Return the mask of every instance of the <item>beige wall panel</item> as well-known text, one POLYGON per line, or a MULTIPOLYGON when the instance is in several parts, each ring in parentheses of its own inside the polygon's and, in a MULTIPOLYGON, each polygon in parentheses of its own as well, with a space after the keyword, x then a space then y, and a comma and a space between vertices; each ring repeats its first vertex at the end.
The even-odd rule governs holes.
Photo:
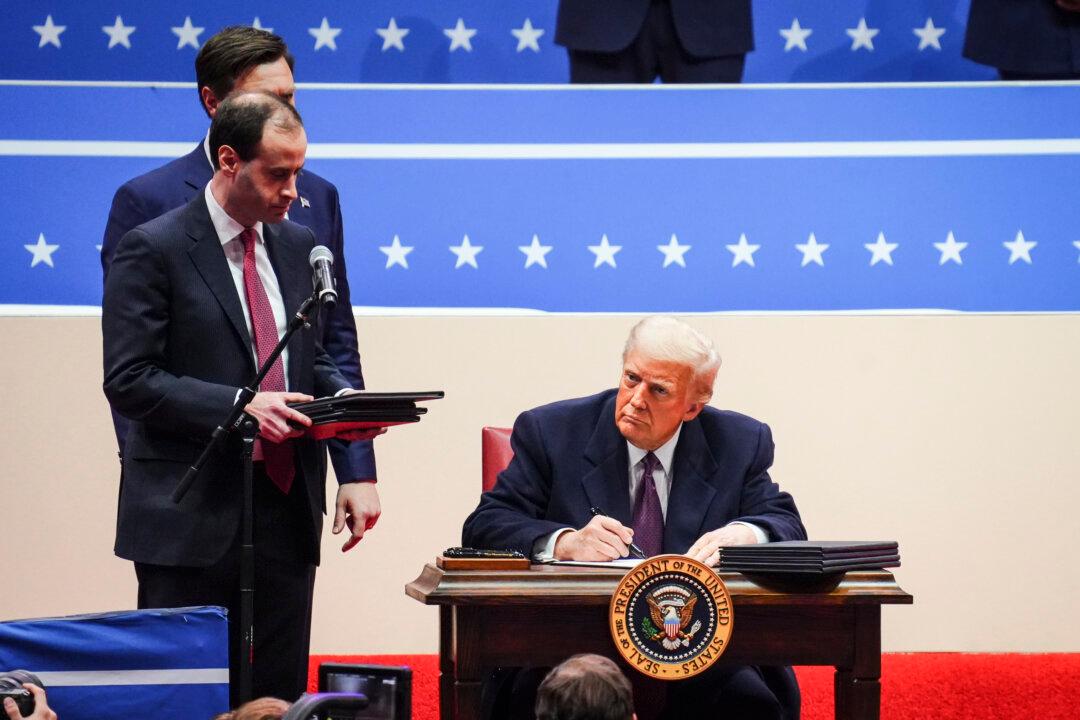
MULTIPOLYGON (((773 477, 795 496, 812 537, 820 539, 898 539, 904 563, 896 575, 917 604, 884 612, 884 648, 893 651, 1079 651, 1080 626, 1066 621, 1080 589, 1075 557, 1080 540, 1080 381, 1080 319, 1075 316, 700 316, 689 319, 717 340, 724 359, 713 404, 752 415, 771 424, 778 447, 773 477)), ((445 389, 447 394, 417 426, 396 429, 376 441, 384 517, 359 547, 344 556, 327 529, 316 591, 312 652, 412 653, 436 651, 436 611, 405 598, 402 587, 442 548, 458 543, 462 519, 476 504, 480 472, 479 429, 483 424, 510 425, 520 409, 609 387, 617 381, 619 352, 632 316, 450 317, 382 317, 359 317, 365 373, 372 389, 445 389)), ((131 608, 136 584, 129 564, 111 556, 118 470, 109 417, 101 391, 100 321, 96 318, 1 318, 0 331, 6 346, 0 364, 7 390, 2 423, 4 590, 0 595, 0 618, 31 617, 131 608)))

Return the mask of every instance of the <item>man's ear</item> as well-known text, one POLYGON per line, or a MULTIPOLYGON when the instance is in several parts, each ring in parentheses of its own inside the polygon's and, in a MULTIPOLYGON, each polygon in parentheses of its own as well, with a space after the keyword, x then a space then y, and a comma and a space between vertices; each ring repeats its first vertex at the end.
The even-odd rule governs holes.
POLYGON ((209 86, 203 86, 200 90, 200 95, 204 108, 209 116, 213 118, 221 101, 216 96, 209 86))
POLYGON ((234 176, 238 172, 241 159, 235 150, 231 146, 223 145, 218 148, 218 166, 221 171, 230 176, 234 176))
POLYGON ((705 402, 696 402, 689 406, 683 417, 683 422, 687 422, 692 420, 698 416, 705 407, 705 402))

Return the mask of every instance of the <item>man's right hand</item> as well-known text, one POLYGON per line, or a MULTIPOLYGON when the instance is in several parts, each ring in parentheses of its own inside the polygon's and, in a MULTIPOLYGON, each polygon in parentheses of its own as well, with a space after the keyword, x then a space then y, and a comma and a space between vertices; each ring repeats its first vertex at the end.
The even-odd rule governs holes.
POLYGON ((253 416, 259 422, 259 436, 273 443, 281 443, 287 439, 301 435, 303 430, 290 426, 290 421, 306 428, 312 424, 311 419, 286 405, 290 402, 304 402, 313 400, 313 397, 302 393, 290 392, 257 392, 244 411, 253 416))
POLYGON ((44 690, 36 685, 29 683, 23 683, 23 687, 31 692, 34 698, 35 710, 28 716, 22 716, 15 701, 10 698, 5 698, 3 704, 4 712, 10 720, 57 720, 57 714, 50 709, 46 701, 46 695, 44 690))
POLYGON ((629 544, 632 540, 633 530, 624 526, 617 519, 597 514, 586 526, 579 530, 566 532, 558 537, 554 550, 554 558, 559 560, 594 561, 608 561, 627 556, 629 552, 629 544))

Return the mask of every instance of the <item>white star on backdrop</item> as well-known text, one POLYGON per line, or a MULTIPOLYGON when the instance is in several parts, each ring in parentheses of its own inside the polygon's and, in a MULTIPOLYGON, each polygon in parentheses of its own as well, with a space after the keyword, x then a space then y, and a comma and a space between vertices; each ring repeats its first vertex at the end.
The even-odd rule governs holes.
POLYGON ((615 259, 615 254, 622 250, 622 246, 615 245, 611 245, 606 234, 603 234, 599 245, 587 246, 590 251, 595 254, 594 269, 597 268, 602 264, 607 264, 614 268, 617 267, 615 259))
POLYGON ((887 243, 883 232, 879 232, 876 242, 872 244, 867 243, 863 246, 872 253, 872 257, 870 261, 870 266, 874 266, 879 262, 884 262, 890 266, 894 265, 890 254, 898 247, 898 243, 887 243))
POLYGON ((535 264, 539 264, 543 268, 547 269, 546 255, 552 250, 553 246, 547 246, 541 245, 537 234, 533 234, 531 245, 523 246, 518 246, 519 250, 526 255, 526 259, 524 267, 528 268, 535 264))
POLYGON ((62 46, 59 38, 60 34, 66 30, 66 26, 55 25, 50 13, 47 17, 44 25, 36 25, 32 26, 33 30, 40 35, 38 48, 44 47, 47 43, 59 48, 62 46))
POLYGON ((476 35, 477 30, 465 27, 463 19, 459 17, 454 28, 448 28, 443 30, 444 34, 451 40, 449 51, 452 52, 459 48, 463 48, 468 52, 472 52, 471 38, 476 35))
POLYGON ((52 253, 58 249, 59 245, 55 244, 47 244, 45 239, 43 233, 39 233, 39 237, 36 244, 28 244, 24 245, 25 249, 32 254, 31 269, 40 263, 44 263, 51 267, 55 267, 52 258, 52 253))
POLYGON ((913 33, 919 37, 918 51, 922 51, 929 47, 941 51, 940 38, 946 32, 946 28, 938 28, 934 26, 932 18, 928 17, 925 24, 922 28, 913 28, 913 33))
POLYGON ((406 28, 399 28, 396 23, 396 19, 391 17, 386 28, 376 28, 375 32, 383 39, 381 51, 384 52, 393 47, 402 52, 405 50, 403 42, 403 38, 409 34, 410 29, 406 28))
POLYGON ((1022 260, 1028 264, 1032 264, 1030 252, 1038 243, 1034 241, 1027 241, 1024 237, 1022 231, 1019 230, 1014 240, 1010 242, 1003 242, 1003 246, 1010 250, 1009 264, 1012 265, 1018 260, 1022 260))
POLYGON ((474 268, 478 269, 476 258, 477 254, 483 250, 483 246, 472 246, 466 233, 461 244, 457 246, 449 246, 449 250, 457 256, 455 270, 467 264, 474 268))
POLYGON ((665 245, 657 245, 657 250, 664 254, 663 268, 667 268, 670 264, 677 264, 685 269, 686 265, 684 257, 686 252, 690 250, 692 246, 686 245, 680 245, 676 235, 672 233, 669 243, 665 245))
POLYGON ((256 15, 251 26, 253 28, 262 30, 269 33, 273 33, 273 27, 264 27, 261 23, 260 18, 256 15))
POLYGON ((511 32, 518 40, 516 52, 520 53, 527 48, 538 53, 540 50, 538 40, 545 33, 545 29, 537 29, 532 26, 531 19, 526 18, 523 25, 520 29, 511 29, 511 32))
POLYGON ((331 50, 336 51, 336 42, 335 38, 342 32, 342 28, 334 28, 329 25, 328 18, 323 16, 321 24, 318 28, 308 28, 308 33, 315 38, 314 50, 316 51, 323 47, 329 47, 331 50))
POLYGON ((867 27, 865 18, 861 18, 856 28, 852 28, 846 29, 846 32, 852 39, 851 51, 855 51, 861 47, 865 48, 870 51, 874 51, 873 39, 881 30, 867 27))
POLYGON ((813 232, 809 234, 808 243, 798 244, 795 245, 796 249, 803 254, 801 265, 802 268, 812 262, 824 267, 822 254, 829 248, 829 244, 822 244, 817 241, 816 236, 813 232))
POLYGON ((762 246, 758 244, 749 244, 745 233, 741 233, 737 244, 729 244, 725 247, 733 254, 732 267, 736 267, 742 263, 746 263, 751 267, 755 267, 753 255, 762 246))
POLYGON ((415 248, 412 246, 402 246, 398 235, 394 235, 391 246, 380 246, 379 248, 387 257, 385 268, 388 269, 395 265, 399 265, 408 270, 408 263, 406 257, 415 248))
POLYGON ((130 35, 136 30, 136 26, 124 26, 122 19, 118 14, 115 19, 113 26, 102 26, 102 31, 109 36, 108 50, 117 45, 121 45, 127 49, 131 49, 130 39, 130 35))
POLYGON ((813 30, 808 28, 801 28, 798 18, 794 18, 790 27, 786 29, 782 28, 778 31, 786 40, 784 49, 785 53, 791 50, 797 48, 804 52, 807 51, 806 39, 812 34, 813 30))
MULTIPOLYGON (((1080 241, 1075 241, 1072 243, 1079 251, 1080 249, 1080 241)), ((1080 263, 1080 255, 1078 255, 1078 259, 1077 262, 1080 263)))
POLYGON ((939 265, 943 265, 948 261, 952 260, 957 264, 962 265, 961 253, 969 244, 965 242, 961 243, 957 242, 952 231, 949 231, 945 243, 933 243, 934 247, 941 253, 939 261, 939 265))
POLYGON ((183 25, 178 27, 175 26, 171 28, 172 32, 178 36, 177 50, 182 49, 185 45, 189 45, 195 49, 199 49, 199 35, 206 29, 203 27, 197 27, 193 26, 190 16, 186 16, 183 25))

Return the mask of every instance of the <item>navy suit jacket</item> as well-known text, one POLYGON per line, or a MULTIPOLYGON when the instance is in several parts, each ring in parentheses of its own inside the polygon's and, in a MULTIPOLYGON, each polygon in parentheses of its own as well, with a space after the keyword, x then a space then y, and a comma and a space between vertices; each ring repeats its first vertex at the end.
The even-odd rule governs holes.
MULTIPOLYGON (((652 0, 560 0, 558 9, 555 42, 572 50, 611 53, 623 50, 637 37, 645 21, 652 0)), ((747 53, 754 48, 750 0, 670 0, 675 29, 683 49, 697 58, 708 58, 747 53)))
MULTIPOLYGON (((183 501, 175 505, 169 497, 188 467, 196 460, 214 428, 227 417, 239 388, 248 383, 256 369, 244 313, 224 252, 201 191, 195 200, 125 234, 116 248, 103 296, 104 391, 113 407, 130 420, 124 453, 115 550, 119 556, 139 562, 163 565, 207 566, 221 558, 237 536, 242 509, 242 467, 238 436, 232 434, 220 452, 213 454, 183 501)), ((309 229, 287 221, 276 225, 264 225, 264 239, 286 306, 297 307, 311 292, 310 274, 306 258, 317 242, 309 229)), ((295 333, 289 343, 288 383, 297 392, 328 395, 350 386, 309 330, 295 333)), ((325 495, 323 454, 317 442, 296 438, 297 483, 304 483, 312 519, 306 538, 306 555, 317 562, 325 495)))
POLYGON ((1080 73, 1080 14, 1067 12, 1057 7, 1053 0, 972 0, 968 20, 963 51, 964 56, 976 62, 1007 71, 1030 74, 1065 75, 1080 73))
MULTIPOLYGON (((318 244, 326 245, 334 255, 334 269, 339 298, 334 310, 320 315, 317 326, 322 345, 352 388, 363 389, 364 383, 357 345, 357 334, 351 306, 343 243, 343 229, 337 188, 311 171, 304 170, 297 182, 299 198, 290 205, 289 220, 312 229, 318 244)), ((201 193, 214 174, 201 141, 190 153, 125 183, 115 193, 103 240, 101 257, 106 284, 118 244, 126 232, 171 210, 185 205, 201 193)), ((338 482, 376 478, 375 460, 372 441, 346 442, 332 439, 328 444, 338 482)), ((125 454, 127 420, 114 410, 113 416, 121 457, 125 454)), ((287 302, 285 310, 290 317, 299 305, 287 302)), ((305 256, 300 265, 310 275, 308 262, 305 256)), ((240 383, 246 385, 250 377, 240 383)))
MULTIPOLYGON (((590 507, 600 507, 609 515, 630 527, 629 462, 626 441, 615 424, 615 389, 592 396, 554 403, 525 412, 516 420, 511 438, 514 457, 491 491, 484 493, 476 510, 464 521, 463 542, 464 546, 517 550, 529 556, 536 540, 563 527, 581 528, 591 520, 590 507)), ((742 414, 706 407, 698 417, 682 426, 673 461, 673 477, 662 548, 664 553, 685 553, 701 535, 738 519, 765 529, 770 541, 806 539, 806 533, 791 495, 780 490, 767 474, 773 458, 773 443, 768 426, 742 414)))

